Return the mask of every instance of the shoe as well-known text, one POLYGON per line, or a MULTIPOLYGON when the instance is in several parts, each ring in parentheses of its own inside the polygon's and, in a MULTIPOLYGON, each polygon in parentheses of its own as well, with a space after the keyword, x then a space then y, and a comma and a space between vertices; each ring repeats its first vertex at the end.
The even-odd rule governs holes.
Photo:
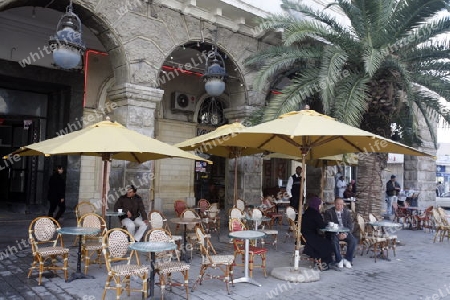
POLYGON ((344 264, 344 259, 341 259, 341 260, 337 265, 338 268, 343 268, 344 264))
POLYGON ((350 269, 351 268, 352 268, 351 262, 347 261, 349 260, 344 259, 342 260, 341 259, 341 263, 343 261, 343 263, 345 266, 345 267, 350 269))

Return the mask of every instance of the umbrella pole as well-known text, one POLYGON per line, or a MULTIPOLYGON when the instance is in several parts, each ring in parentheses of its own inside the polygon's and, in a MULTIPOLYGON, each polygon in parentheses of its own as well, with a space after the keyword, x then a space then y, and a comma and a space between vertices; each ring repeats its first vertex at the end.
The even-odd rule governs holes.
POLYGON ((108 162, 110 158, 110 154, 108 153, 102 155, 102 159, 104 163, 103 167, 103 171, 102 190, 102 216, 105 220, 106 210, 106 182, 108 174, 108 169, 107 171, 108 163, 108 162))
POLYGON ((297 227, 298 229, 297 240, 295 249, 294 260, 294 270, 297 271, 299 267, 299 263, 301 239, 301 227, 303 208, 304 197, 303 193, 304 189, 304 180, 306 173, 306 152, 302 150, 302 174, 300 184, 300 195, 298 211, 297 227))
POLYGON ((237 202, 237 157, 235 157, 234 160, 235 160, 234 165, 234 205, 236 208, 237 202))

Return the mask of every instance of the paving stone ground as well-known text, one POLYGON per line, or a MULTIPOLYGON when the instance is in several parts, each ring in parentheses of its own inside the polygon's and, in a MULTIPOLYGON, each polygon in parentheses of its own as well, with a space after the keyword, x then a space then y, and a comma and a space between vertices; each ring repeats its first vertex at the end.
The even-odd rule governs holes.
MULTIPOLYGON (((190 300, 213 299, 217 300, 228 299, 240 300, 249 299, 284 299, 414 299, 450 299, 450 242, 446 240, 441 243, 433 243, 434 233, 421 231, 401 230, 396 233, 403 246, 398 246, 396 258, 390 251, 391 261, 379 260, 375 263, 373 258, 366 254, 360 256, 358 252, 352 269, 332 270, 320 273, 320 281, 309 283, 289 283, 270 276, 264 279, 261 270, 255 269, 253 278, 261 283, 260 287, 240 282, 231 288, 231 294, 227 295, 224 283, 218 280, 207 280, 193 292, 190 292, 190 300)), ((89 273, 96 278, 91 280, 83 279, 66 283, 60 274, 54 276, 50 273, 43 280, 42 285, 38 286, 36 273, 27 279, 28 269, 32 261, 30 248, 27 241, 27 232, 29 223, 36 215, 11 213, 5 210, 0 210, 0 299, 75 299, 92 300, 101 299, 106 273, 104 266, 91 265, 89 273)), ((284 244, 284 235, 288 226, 278 226, 279 238, 278 251, 270 245, 267 260, 268 274, 276 266, 289 266, 292 260, 293 246, 292 239, 284 244)), ((220 242, 215 235, 212 240, 218 253, 232 253, 232 248, 227 235, 228 230, 223 227, 220 242)), ((73 238, 65 236, 65 243, 70 249, 70 273, 75 270, 77 247, 72 246, 73 238)), ((190 285, 192 286, 199 273, 200 257, 195 251, 190 272, 190 285)), ((175 286, 171 291, 166 292, 165 300, 184 299, 184 290, 175 286)), ((72 212, 67 212, 61 226, 75 226, 75 218, 72 212)), ((141 294, 134 293, 129 297, 124 293, 121 299, 141 299, 141 294)), ((243 276, 243 267, 235 267, 235 278, 243 276)), ((115 299, 113 292, 108 290, 106 299, 115 299)), ((159 286, 155 290, 156 300, 160 297, 159 286)), ((309 267, 308 262, 302 261, 301 266, 309 267)))

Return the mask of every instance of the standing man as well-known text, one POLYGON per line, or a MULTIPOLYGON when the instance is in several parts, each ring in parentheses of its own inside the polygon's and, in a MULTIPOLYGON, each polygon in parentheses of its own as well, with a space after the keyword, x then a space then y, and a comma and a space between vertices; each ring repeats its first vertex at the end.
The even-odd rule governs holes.
POLYGON ((57 221, 65 211, 66 207, 65 202, 65 179, 63 175, 64 170, 62 166, 58 165, 54 171, 52 175, 49 180, 48 197, 49 203, 50 201, 50 206, 48 214, 49 217, 54 217, 57 221), (57 207, 58 209, 56 216, 53 215, 57 207))
POLYGON ((353 257, 356 247, 356 239, 352 234, 353 228, 353 224, 351 214, 349 210, 344 206, 344 202, 342 198, 335 198, 335 207, 329 209, 325 211, 324 216, 325 223, 332 222, 339 225, 350 229, 350 231, 346 233, 331 233, 331 241, 334 253, 335 253, 335 261, 338 267, 341 268, 345 267, 350 269, 352 266, 352 261, 353 257), (347 250, 344 258, 341 257, 339 241, 343 241, 347 242, 347 250))
POLYGON ((299 208, 300 194, 300 186, 302 170, 302 167, 298 166, 296 169, 296 173, 289 177, 286 188, 286 192, 287 192, 290 198, 290 204, 293 208, 297 209, 299 208))
POLYGON ((114 206, 114 211, 118 212, 118 209, 122 209, 125 214, 124 216, 119 217, 122 225, 126 227, 128 232, 135 237, 136 242, 139 242, 146 230, 149 223, 143 202, 142 198, 136 194, 137 189, 132 185, 127 187, 126 195, 122 195, 117 201, 114 206), (136 232, 136 227, 139 229, 136 232))
POLYGON ((388 197, 387 200, 387 210, 386 214, 390 216, 391 215, 393 214, 392 207, 393 202, 397 203, 397 195, 399 194, 400 190, 400 186, 398 182, 396 182, 396 177, 395 175, 391 175, 391 179, 386 183, 386 193, 388 197))

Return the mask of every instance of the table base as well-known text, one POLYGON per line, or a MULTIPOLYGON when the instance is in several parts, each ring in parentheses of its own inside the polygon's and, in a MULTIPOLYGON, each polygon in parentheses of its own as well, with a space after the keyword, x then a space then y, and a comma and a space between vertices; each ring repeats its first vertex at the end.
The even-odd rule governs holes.
POLYGON ((77 279, 95 279, 95 277, 91 275, 87 275, 83 273, 79 272, 74 272, 76 273, 72 273, 68 279, 67 278, 66 282, 70 282, 77 279))
POLYGON ((242 278, 234 279, 233 278, 233 283, 248 283, 253 284, 260 287, 263 286, 252 278, 248 277, 240 277, 242 278))

